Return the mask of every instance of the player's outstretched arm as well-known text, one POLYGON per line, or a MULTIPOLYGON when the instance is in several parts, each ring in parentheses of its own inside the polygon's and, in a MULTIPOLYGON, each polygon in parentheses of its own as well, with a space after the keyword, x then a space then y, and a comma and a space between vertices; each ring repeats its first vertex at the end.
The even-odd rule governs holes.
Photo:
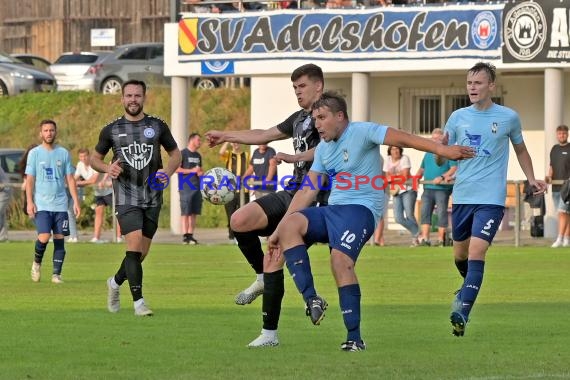
POLYGON ((475 156, 475 152, 473 148, 467 146, 455 145, 450 146, 441 144, 430 139, 425 138, 392 128, 388 128, 384 140, 384 144, 398 146, 405 148, 407 147, 426 152, 430 152, 452 160, 461 160, 471 158, 475 156))
POLYGON ((535 179, 533 167, 530 155, 528 151, 524 142, 518 144, 513 144, 513 147, 522 170, 526 177, 529 182, 529 184, 534 190, 534 194, 539 194, 544 193, 547 189, 547 185, 545 181, 535 179))
POLYGON ((288 138, 289 136, 280 131, 277 127, 273 127, 265 130, 258 129, 234 131, 224 131, 212 130, 205 133, 205 136, 210 148, 225 142, 232 142, 250 145, 257 145, 266 144, 278 140, 282 140, 288 138))

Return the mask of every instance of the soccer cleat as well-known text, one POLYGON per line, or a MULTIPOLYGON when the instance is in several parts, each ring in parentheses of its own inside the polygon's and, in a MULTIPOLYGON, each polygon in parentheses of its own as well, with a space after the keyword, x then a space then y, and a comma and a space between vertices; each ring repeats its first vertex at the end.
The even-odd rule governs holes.
POLYGON ((350 340, 341 344, 341 350, 349 352, 363 351, 366 349, 366 345, 364 341, 357 342, 355 341, 350 340))
POLYGON ((249 304, 255 300, 258 297, 263 294, 264 288, 264 282, 261 280, 255 280, 250 286, 238 294, 235 298, 235 303, 238 305, 244 305, 249 304))
POLYGON ((117 313, 120 309, 120 289, 114 289, 111 285, 112 276, 107 281, 108 294, 107 301, 107 305, 109 312, 113 313, 117 313))
POLYGON ((52 283, 57 284, 61 284, 65 282, 61 279, 61 275, 57 274, 53 274, 51 280, 52 283))
POLYGON ((325 315, 325 311, 328 305, 326 301, 321 297, 317 295, 309 300, 306 305, 306 315, 310 317, 313 324, 315 325, 319 325, 325 315))
POLYGON ((553 248, 558 248, 563 246, 563 241, 561 240, 557 240, 550 246, 553 248))
POLYGON ((33 282, 39 282, 41 277, 41 264, 34 262, 33 262, 31 270, 31 278, 33 282))
POLYGON ((144 303, 135 308, 134 312, 135 316, 152 316, 153 314, 152 310, 150 310, 144 303))
POLYGON ((189 244, 192 245, 197 245, 199 244, 197 240, 192 236, 187 240, 189 240, 189 244))
POLYGON ((249 343, 247 347, 249 348, 268 347, 274 347, 279 345, 279 341, 276 333, 272 336, 268 334, 261 333, 256 339, 249 343))
POLYGON ((183 237, 183 243, 184 245, 188 245, 189 243, 189 236, 188 234, 184 234, 183 237))
POLYGON ((464 336, 465 329, 467 324, 467 319, 459 312, 453 311, 455 312, 452 312, 450 317, 450 321, 452 325, 452 334, 457 337, 464 336))

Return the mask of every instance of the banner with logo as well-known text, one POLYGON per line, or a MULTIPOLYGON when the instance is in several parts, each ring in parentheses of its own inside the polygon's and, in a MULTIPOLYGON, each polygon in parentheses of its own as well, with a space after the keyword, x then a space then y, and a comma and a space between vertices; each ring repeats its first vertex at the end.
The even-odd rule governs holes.
POLYGON ((570 41, 569 28, 570 0, 541 0, 540 2, 520 1, 505 4, 503 15, 503 33, 504 43, 502 55, 505 63, 531 62, 536 63, 564 63, 570 61, 570 41))
MULTIPOLYGON (((503 5, 482 6, 411 7, 376 8, 361 10, 303 10, 230 14, 185 14, 178 25, 178 63, 205 61, 216 62, 291 59, 343 60, 348 61, 409 59, 413 60, 459 58, 500 59, 501 41, 500 29, 503 5)), ((220 68, 204 66, 208 71, 217 72, 220 68)), ((226 66, 222 69, 228 74, 232 66, 226 66)))

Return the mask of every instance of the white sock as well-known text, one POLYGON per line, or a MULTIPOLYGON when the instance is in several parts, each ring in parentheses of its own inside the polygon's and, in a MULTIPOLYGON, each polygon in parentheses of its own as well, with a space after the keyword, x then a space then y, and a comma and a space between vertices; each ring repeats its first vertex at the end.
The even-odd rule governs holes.
POLYGON ((263 273, 258 274, 255 276, 257 276, 256 280, 259 281, 263 282, 264 281, 264 277, 263 273))
POLYGON ((569 244, 570 242, 570 238, 569 236, 565 236, 563 239, 563 243, 565 244, 569 244))
POLYGON ((275 338, 277 334, 277 330, 270 330, 262 329, 261 332, 262 335, 265 335, 270 337, 271 338, 275 338))
POLYGON ((134 301, 134 307, 135 309, 142 305, 144 305, 145 301, 144 303, 144 298, 142 298, 136 301, 134 301))
POLYGON ((110 284, 111 288, 116 290, 117 289, 121 288, 120 287, 116 282, 114 277, 115 276, 111 277, 110 284))
POLYGON ((562 242, 563 240, 563 236, 559 235, 558 236, 556 240, 558 242, 562 242))

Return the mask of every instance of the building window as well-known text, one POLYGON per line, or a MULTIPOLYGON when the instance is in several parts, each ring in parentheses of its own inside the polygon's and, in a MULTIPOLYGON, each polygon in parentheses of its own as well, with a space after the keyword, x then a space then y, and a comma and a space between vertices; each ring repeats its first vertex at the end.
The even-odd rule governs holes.
MULTIPOLYGON (((447 120, 453 111, 470 105, 469 97, 465 93, 465 88, 401 88, 400 95, 399 128, 414 134, 429 135, 436 128, 443 128, 447 120)), ((502 104, 502 90, 497 87, 496 92, 499 96, 493 97, 493 101, 498 104, 502 104)))

